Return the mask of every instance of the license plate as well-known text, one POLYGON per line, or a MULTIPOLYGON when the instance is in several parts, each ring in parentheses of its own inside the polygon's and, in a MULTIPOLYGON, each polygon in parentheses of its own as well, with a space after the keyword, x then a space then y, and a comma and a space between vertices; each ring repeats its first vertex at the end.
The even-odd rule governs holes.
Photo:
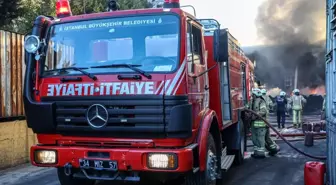
POLYGON ((118 170, 118 166, 116 161, 104 160, 99 160, 83 159, 79 159, 80 168, 88 169, 103 170, 116 171, 118 170))

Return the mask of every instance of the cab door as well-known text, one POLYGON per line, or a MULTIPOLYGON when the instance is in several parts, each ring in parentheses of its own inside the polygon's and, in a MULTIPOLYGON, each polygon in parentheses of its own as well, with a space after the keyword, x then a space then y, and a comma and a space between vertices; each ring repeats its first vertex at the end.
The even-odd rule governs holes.
POLYGON ((208 81, 207 74, 202 74, 206 69, 206 51, 205 51, 202 26, 197 22, 191 19, 187 20, 187 61, 188 83, 188 92, 190 100, 193 105, 194 117, 197 117, 198 113, 208 106, 208 99, 207 101, 208 93, 208 81))

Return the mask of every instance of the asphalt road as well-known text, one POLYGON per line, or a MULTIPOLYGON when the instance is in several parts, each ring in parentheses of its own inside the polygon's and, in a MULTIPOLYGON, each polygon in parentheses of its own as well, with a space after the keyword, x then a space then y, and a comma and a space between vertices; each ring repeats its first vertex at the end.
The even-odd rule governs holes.
MULTIPOLYGON (((244 165, 232 167, 224 176, 223 185, 257 185, 304 185, 303 176, 303 171, 305 162, 313 160, 299 154, 293 150, 283 142, 278 142, 281 149, 280 153, 274 157, 268 157, 264 159, 254 159, 249 156, 249 152, 247 152, 244 165)), ((60 185, 58 181, 56 171, 55 169, 41 168, 34 167, 28 164, 4 171, 0 171, 0 185, 60 185)), ((325 140, 316 140, 313 147, 306 147, 303 145, 303 141, 295 141, 293 144, 304 151, 314 155, 323 156, 326 152, 326 144, 325 140)), ((107 185, 112 183, 99 183, 99 185, 107 185)))

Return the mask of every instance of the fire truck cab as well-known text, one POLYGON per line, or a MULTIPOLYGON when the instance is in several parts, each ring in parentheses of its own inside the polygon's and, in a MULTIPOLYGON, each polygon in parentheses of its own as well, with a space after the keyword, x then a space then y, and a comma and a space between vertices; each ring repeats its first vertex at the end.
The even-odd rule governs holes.
POLYGON ((233 163, 239 164, 243 162, 246 146, 245 127, 240 118, 241 111, 248 99, 253 80, 253 65, 239 48, 236 39, 225 29, 221 30, 218 22, 212 19, 200 20, 182 10, 178 0, 166 0, 163 8, 114 11, 72 16, 68 0, 57 0, 57 17, 43 16, 36 17, 31 35, 25 37, 26 67, 24 93, 24 105, 28 126, 37 134, 38 144, 31 147, 31 163, 38 167, 56 167, 61 185, 94 184, 96 180, 118 181, 141 181, 145 183, 159 181, 192 184, 209 185, 222 178, 222 170, 228 170, 233 163))

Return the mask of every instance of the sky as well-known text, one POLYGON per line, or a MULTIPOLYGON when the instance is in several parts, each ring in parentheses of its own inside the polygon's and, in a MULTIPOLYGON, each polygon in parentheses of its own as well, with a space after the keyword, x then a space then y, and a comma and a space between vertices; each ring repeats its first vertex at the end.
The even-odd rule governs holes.
MULTIPOLYGON (((258 8, 264 0, 180 0, 181 5, 192 5, 196 8, 197 18, 213 18, 219 21, 222 28, 228 28, 231 34, 239 41, 242 46, 249 46, 262 44, 258 41, 257 32, 255 26, 255 19, 257 14, 258 8)), ((188 8, 183 8, 188 12, 192 13, 192 9, 188 8)))

